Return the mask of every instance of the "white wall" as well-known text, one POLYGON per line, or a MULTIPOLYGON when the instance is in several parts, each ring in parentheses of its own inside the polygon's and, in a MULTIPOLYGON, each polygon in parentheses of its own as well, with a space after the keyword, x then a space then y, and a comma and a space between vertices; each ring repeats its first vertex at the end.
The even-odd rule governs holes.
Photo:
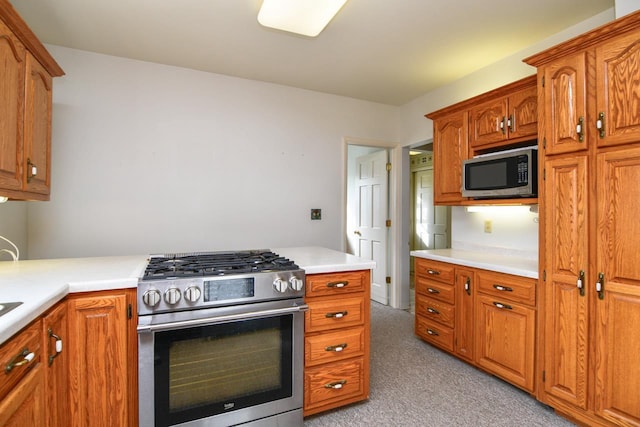
POLYGON ((630 13, 635 11, 640 10, 640 2, 637 0, 615 0, 615 14, 616 18, 619 18, 630 13))
POLYGON ((67 75, 54 81, 51 202, 28 205, 28 245, 30 258, 93 256, 178 251, 217 250, 314 245, 342 249, 344 136, 353 136, 382 140, 397 140, 397 107, 191 70, 102 55, 55 46, 47 46, 67 75), (322 221, 310 221, 310 208, 322 208, 322 221))
MULTIPOLYGON (((27 253, 27 204, 36 202, 21 202, 9 201, 0 205, 0 235, 6 238, 15 244, 18 248, 20 252, 20 259, 26 258, 27 253)), ((15 252, 12 246, 6 242, 0 239, 0 249, 8 249, 15 252)), ((12 260, 11 254, 0 252, 0 261, 12 260)))

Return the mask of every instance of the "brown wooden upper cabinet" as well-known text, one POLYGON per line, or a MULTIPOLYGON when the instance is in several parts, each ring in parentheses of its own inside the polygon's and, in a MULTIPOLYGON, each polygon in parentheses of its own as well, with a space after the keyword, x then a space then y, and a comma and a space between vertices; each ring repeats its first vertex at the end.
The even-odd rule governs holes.
POLYGON ((490 100, 472 107, 470 111, 470 147, 477 147, 530 137, 535 138, 537 133, 537 90, 534 82, 531 87, 527 87, 505 96, 490 100))
POLYGON ((63 71, 50 55, 7 0, 0 0, 0 64, 3 64, 0 74, 0 114, 6 124, 0 127, 0 195, 18 200, 48 200, 50 192, 51 128, 52 94, 52 77, 65 75, 63 71))
MULTIPOLYGON (((434 204, 439 205, 461 205, 479 203, 509 203, 509 199, 475 201, 462 197, 462 162, 474 155, 502 149, 520 146, 526 142, 537 138, 537 98, 536 75, 528 77, 426 115, 433 123, 434 177, 434 204)), ((518 203, 536 203, 531 199, 519 199, 518 203)))

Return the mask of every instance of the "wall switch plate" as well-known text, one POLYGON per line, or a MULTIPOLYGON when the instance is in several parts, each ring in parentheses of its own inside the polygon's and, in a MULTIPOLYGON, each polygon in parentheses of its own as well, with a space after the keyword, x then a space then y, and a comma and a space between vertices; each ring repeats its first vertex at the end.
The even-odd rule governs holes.
POLYGON ((321 209, 311 209, 311 220, 321 220, 321 209))
POLYGON ((490 220, 485 220, 484 223, 484 232, 487 233, 492 233, 492 221, 490 220))

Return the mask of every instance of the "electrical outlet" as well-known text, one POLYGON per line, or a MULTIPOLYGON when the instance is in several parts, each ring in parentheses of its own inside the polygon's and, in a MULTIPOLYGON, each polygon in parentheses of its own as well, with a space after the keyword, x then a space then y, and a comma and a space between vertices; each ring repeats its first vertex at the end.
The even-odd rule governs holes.
POLYGON ((321 209, 313 208, 315 209, 311 209, 311 220, 321 220, 321 209))
POLYGON ((492 233, 492 221, 490 220, 485 220, 484 223, 484 232, 487 233, 492 233))

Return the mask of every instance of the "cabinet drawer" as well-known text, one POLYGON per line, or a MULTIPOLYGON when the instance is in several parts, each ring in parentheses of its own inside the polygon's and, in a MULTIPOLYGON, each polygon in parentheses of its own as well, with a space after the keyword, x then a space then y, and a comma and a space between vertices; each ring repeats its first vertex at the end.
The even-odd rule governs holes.
POLYGON ((309 336, 305 337, 305 366, 312 366, 328 362, 331 362, 357 356, 361 356, 364 354, 365 338, 364 327, 359 327, 355 328, 342 330, 335 332, 326 332, 319 335, 309 336))
POLYGON ((488 271, 478 270, 477 275, 478 291, 495 297, 501 299, 518 302, 534 306, 536 301, 536 280, 517 276, 488 271))
POLYGON ((415 258, 415 264, 414 268, 416 276, 428 277, 428 278, 439 281, 444 283, 453 284, 454 280, 454 265, 440 262, 422 258, 415 258))
POLYGON ((364 369, 364 362, 363 358, 355 358, 341 362, 305 369, 304 382, 304 408, 311 410, 316 407, 340 402, 347 399, 353 399, 359 397, 365 398, 364 369))
POLYGON ((436 322, 433 322, 419 315, 416 315, 415 320, 415 332, 418 336, 426 341, 436 345, 452 353, 454 349, 454 338, 453 329, 444 326, 436 322))
POLYGON ((363 325, 365 311, 364 306, 365 302, 363 296, 351 296, 338 299, 310 301, 306 301, 310 309, 305 313, 305 332, 312 332, 363 325))
POLYGON ((1 367, 3 372, 0 376, 0 400, 6 396, 29 371, 41 361, 40 328, 40 323, 38 320, 11 339, 0 348, 0 359, 1 367), (16 365, 16 363, 21 363, 26 360, 24 356, 31 353, 35 354, 32 360, 21 365, 16 365), (7 367, 11 365, 13 361, 13 366, 8 373, 6 371, 7 367))
POLYGON ((445 284, 419 277, 416 277, 415 282, 415 289, 416 293, 450 304, 454 304, 455 300, 454 286, 445 284))
POLYGON ((417 294, 416 299, 415 311, 417 315, 420 315, 426 318, 452 328, 454 328, 455 310, 453 305, 447 304, 425 296, 417 294))
POLYGON ((305 292, 307 297, 327 296, 358 292, 363 292, 366 286, 371 285, 365 281, 368 276, 366 271, 356 271, 352 272, 344 272, 332 274, 314 274, 306 276, 306 287, 305 292))

